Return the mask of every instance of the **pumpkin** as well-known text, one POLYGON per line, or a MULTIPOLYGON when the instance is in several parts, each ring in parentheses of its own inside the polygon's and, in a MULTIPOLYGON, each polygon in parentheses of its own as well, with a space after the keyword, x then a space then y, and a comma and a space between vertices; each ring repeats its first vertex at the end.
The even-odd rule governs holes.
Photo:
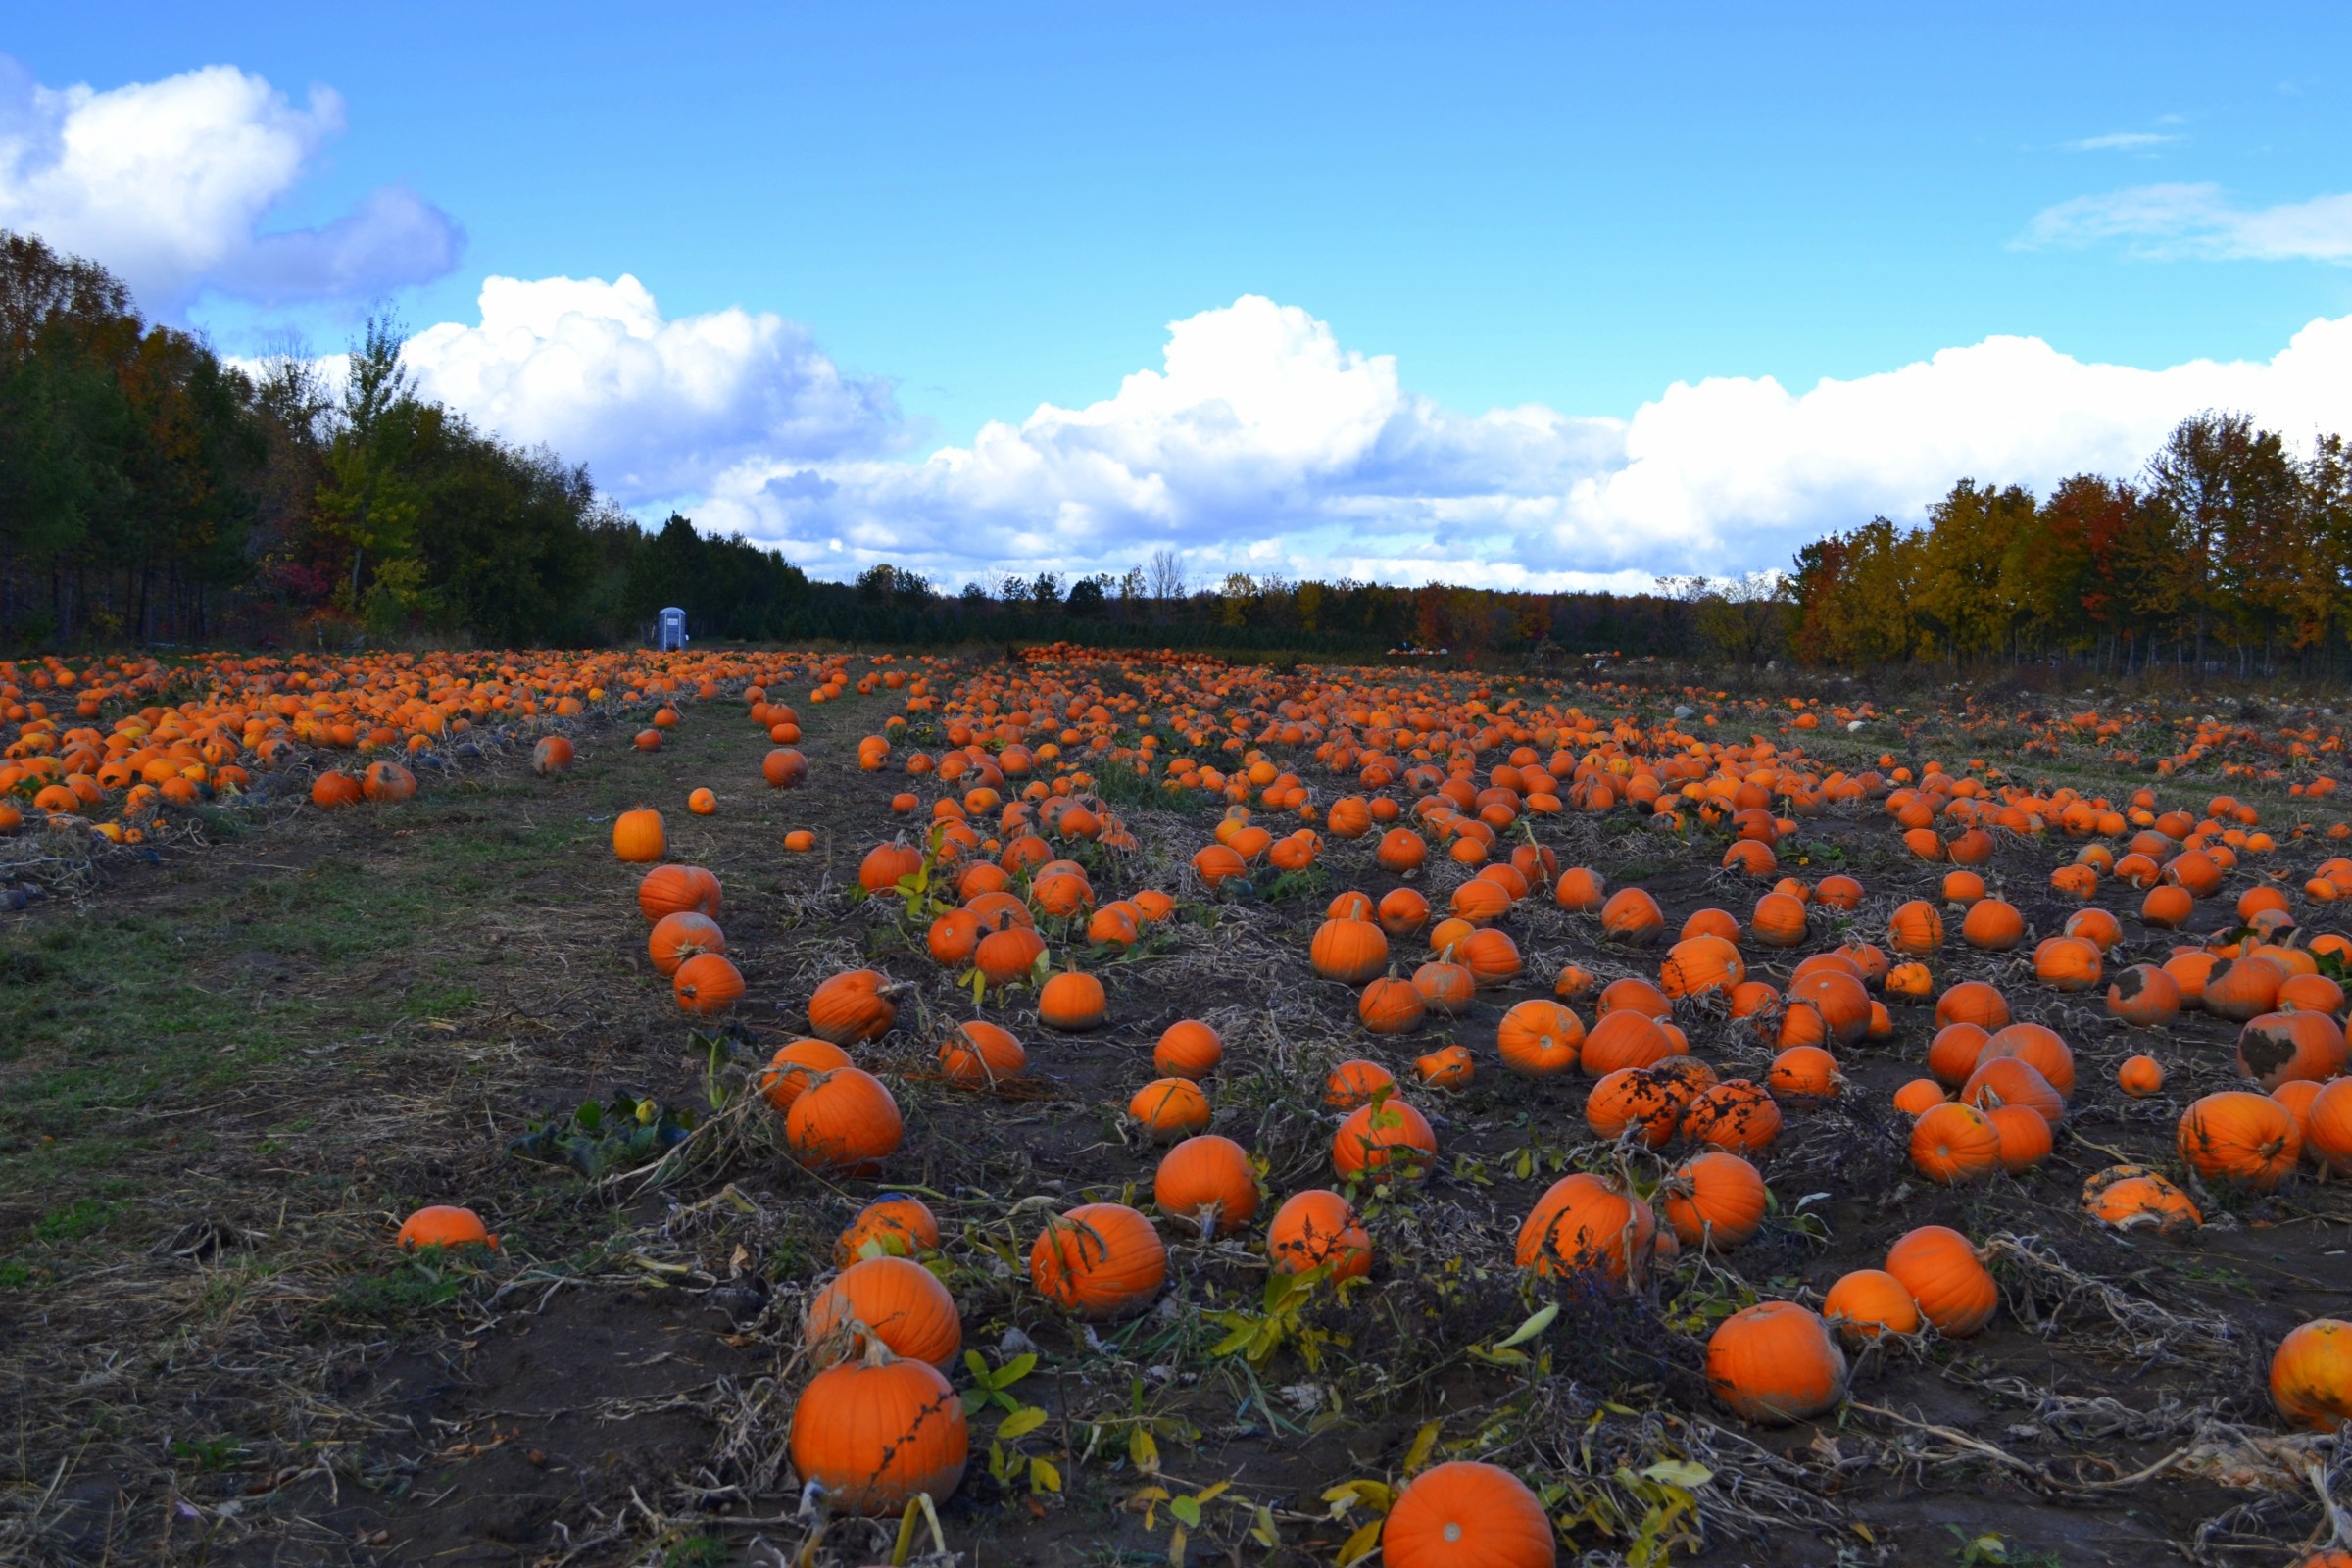
POLYGON ((1795 1046, 1783 1051, 1774 1058, 1767 1075, 1766 1086, 1775 1099, 1796 1101, 1829 1099, 1837 1096, 1844 1081, 1838 1070, 1837 1059, 1831 1053, 1817 1046, 1795 1046))
POLYGON ((2201 1097, 2186 1109, 2179 1124, 2177 1146, 2184 1161, 2203 1179, 2267 1193, 2293 1171, 2301 1152, 2301 1136, 2290 1110, 2267 1096, 2241 1091, 2226 1091, 2201 1097))
POLYGON ((868 1174, 899 1147, 904 1129, 900 1111, 888 1089, 875 1077, 852 1065, 828 1070, 794 1098, 786 1114, 785 1141, 794 1159, 804 1167, 846 1174, 868 1174))
POLYGON ((1403 1100, 1391 1096, 1354 1108, 1335 1134, 1332 1147, 1334 1169, 1344 1179, 1364 1176, 1376 1181, 1419 1179, 1434 1162, 1437 1148, 1435 1133, 1419 1111, 1403 1100))
POLYGON ((1635 1011, 1654 1019, 1669 1019, 1673 1013, 1672 1002, 1659 987, 1638 977, 1626 977, 1612 982, 1601 989, 1595 1003, 1596 1015, 1604 1016, 1621 1009, 1635 1011))
POLYGON ((2102 958, 2098 946, 2082 937, 2056 936, 2044 940, 2035 948, 2034 962, 2036 977, 2054 989, 2064 992, 2079 992, 2094 988, 2102 977, 2102 958))
POLYGON ((956 1303, 944 1285, 929 1269, 905 1257, 884 1255, 853 1262, 808 1301, 804 1338, 818 1366, 829 1366, 860 1352, 869 1340, 881 1343, 895 1356, 945 1368, 955 1362, 962 1348, 962 1331, 956 1303))
POLYGON ((2257 1016, 2242 1027, 2237 1038, 2236 1056, 2239 1073, 2257 1081, 2266 1092, 2293 1079, 2322 1082, 2340 1074, 2347 1063, 2344 1030, 2328 1014, 2290 1009, 2257 1016))
POLYGON ((1554 1532, 1542 1500, 1515 1475, 1491 1464, 1459 1460, 1435 1465, 1412 1478, 1395 1497, 1380 1534, 1380 1556, 1387 1568, 1552 1568, 1558 1559, 1554 1532))
POLYGON ((1647 1270, 1656 1234, 1655 1219, 1648 1205, 1616 1180, 1579 1171, 1554 1182, 1538 1200, 1517 1233, 1514 1255, 1519 1266, 1543 1276, 1592 1271, 1617 1281, 1638 1283, 1647 1270))
POLYGON ((1985 1179, 2001 1165, 1999 1134, 1977 1106, 1944 1101, 1928 1108, 1914 1124, 1909 1143, 1910 1159, 1920 1174, 1942 1185, 1961 1185, 1985 1179))
POLYGON ((2299 1010, 2336 1015, 2345 1011, 2346 1000, 2343 990, 2333 979, 2315 973, 2293 973, 2280 987, 2276 1004, 2280 1009, 2291 1005, 2299 1010))
POLYGON ((2326 1170, 2336 1175, 2352 1174, 2352 1079, 2337 1079, 2319 1088, 2305 1108, 2301 1127, 2311 1154, 2326 1170))
POLYGON ((776 1050, 759 1081, 761 1094, 779 1114, 789 1111, 794 1102, 813 1083, 832 1070, 855 1065, 847 1054, 827 1041, 801 1038, 776 1050))
POLYGON ((1924 901, 1911 900, 1898 906, 1889 918, 1888 937, 1889 945, 1906 956, 1917 957, 1929 956, 1941 948, 1944 934, 1942 919, 1934 906, 1924 901))
POLYGON ((1573 867, 1562 872, 1554 888, 1554 902, 1560 908, 1576 913, 1592 913, 1602 908, 1606 897, 1604 877, 1587 867, 1573 867))
POLYGON ((2128 1098, 2139 1099, 2151 1097, 2161 1092, 2165 1082, 2165 1073, 2162 1066, 2154 1057, 2144 1054, 2135 1054, 2126 1059, 2118 1069, 2118 1086, 2128 1098))
POLYGON ((1707 1344, 1706 1372, 1710 1394, 1736 1414, 1753 1423, 1778 1425, 1810 1419, 1835 1407, 1844 1397, 1848 1371, 1845 1357, 1820 1314, 1789 1301, 1768 1301, 1736 1311, 1716 1326, 1707 1344))
POLYGON ((1504 888, 1483 875, 1457 886, 1447 905, 1454 916, 1470 921, 1474 925, 1487 925, 1507 915, 1513 901, 1504 888))
POLYGON ((1988 1322, 2000 1299, 1997 1285, 1967 1238, 1947 1227, 1928 1224, 1900 1237, 1887 1253, 1884 1269, 1909 1291, 1924 1317, 1944 1337, 1956 1339, 1971 1338, 1988 1322))
POLYGON ((1651 1148, 1663 1147, 1680 1127, 1685 1107, 1703 1085, 1691 1076, 1672 1070, 1672 1063, 1651 1067, 1618 1069, 1603 1076, 1588 1095, 1585 1110, 1587 1122, 1596 1136, 1612 1142, 1632 1132, 1651 1148))
POLYGON ((416 793, 416 781, 413 773, 400 763, 388 760, 379 760, 368 765, 363 776, 362 793, 368 801, 380 803, 408 801, 416 793))
POLYGON ((1163 1076, 1199 1080, 1213 1072, 1222 1059, 1222 1043, 1217 1031, 1207 1024, 1196 1019, 1182 1019, 1172 1024, 1161 1034, 1153 1053, 1153 1069, 1163 1076))
MULTIPOLYGON (((364 799, 363 788, 359 780, 339 770, 329 769, 320 773, 314 782, 311 792, 312 803, 321 809, 333 809, 358 804, 364 799)), ((615 824, 615 852, 620 852, 620 828, 615 824)), ((659 859, 661 851, 658 847, 653 854, 636 858, 659 859)), ((620 857, 624 861, 633 858, 623 852, 620 857)), ((55 808, 69 810, 71 807, 60 805, 55 808)), ((36 797, 35 806, 41 805, 36 797)))
POLYGON ((1310 948, 1310 964, 1316 974, 1350 985, 1359 985, 1379 975, 1388 965, 1390 957, 1387 936, 1380 926, 1368 920, 1348 918, 1326 920, 1316 932, 1310 948))
MULTIPOLYGON (((1871 1019, 1871 1000, 1861 980, 1834 968, 1824 967, 1792 978, 1788 994, 1792 1014, 1800 1003, 1816 1010, 1829 1038, 1841 1045, 1857 1044, 1867 1033, 1871 1019)), ((1814 1043, 1784 1039, 1783 1044, 1814 1043)))
POLYGON ((2229 1020, 2243 1023, 2272 1010, 2286 975, 2274 960, 2259 956, 2221 962, 2206 976, 2200 1001, 2206 1010, 2229 1020))
POLYGON ((2010 1023, 1990 1036, 1979 1052, 1978 1064, 1994 1056, 2015 1056, 2026 1061, 2043 1076, 2062 1099, 2072 1099, 2077 1079, 2073 1053, 2056 1033, 2045 1026, 2029 1022, 2010 1023))
POLYGON ((2054 1127, 2065 1119, 2065 1102, 2041 1073, 2020 1056, 1983 1056, 1956 1096, 1959 1101, 1988 1111, 2005 1104, 2029 1107, 2054 1127))
POLYGON ((1203 1236, 1225 1235, 1249 1223, 1256 1214, 1259 1199, 1255 1172, 1246 1152, 1233 1140, 1217 1135, 1200 1135, 1178 1142, 1162 1157, 1154 1178, 1154 1200, 1162 1213, 1196 1226, 1203 1236))
POLYGON ((941 1233, 936 1217, 918 1198, 895 1194, 867 1204, 838 1236, 833 1253, 836 1264, 845 1268, 860 1258, 871 1256, 913 1256, 938 1249, 941 1233))
POLYGON ((706 915, 692 910, 664 915, 655 924, 648 941, 649 956, 656 972, 666 978, 674 977, 679 967, 690 958, 703 954, 725 954, 726 948, 723 933, 719 926, 706 915))
POLYGON ((1247 863, 1236 851, 1221 843, 1201 848, 1192 858, 1193 872, 1213 893, 1226 882, 1244 877, 1249 869, 1247 863))
POLYGON ((1987 1033, 2005 1026, 2011 1021, 2011 1008, 2005 997, 1996 987, 1982 981, 1966 981, 1948 987, 1937 1001, 1935 1015, 1939 1027, 1957 1023, 1971 1024, 1987 1033))
POLYGON ((1933 994, 1934 982, 1932 973, 1926 965, 1915 961, 1907 961, 1890 968, 1884 982, 1884 989, 1887 995, 1909 1002, 1924 1001, 1933 994))
POLYGON ((1712 992, 1728 992, 1745 979, 1746 967, 1733 944, 1720 936, 1700 935, 1677 941, 1661 963, 1659 990, 1669 999, 1699 996, 1712 992))
POLYGON ((1395 1090, 1396 1079, 1389 1069, 1379 1063, 1358 1059, 1340 1062, 1326 1078, 1325 1104, 1334 1109, 1347 1111, 1371 1102, 1382 1090, 1395 1090))
POLYGON ((1999 898, 1981 898, 1970 906, 1962 922, 1962 940, 1970 946, 1983 951, 2007 951, 2016 947, 2024 935, 2024 921, 2021 912, 2012 905, 1999 898))
POLYGON ((1986 1110, 1986 1118, 1996 1133, 1999 1143, 1998 1158, 2003 1169, 2013 1175, 2023 1174, 2036 1166, 2052 1152, 2054 1141, 2052 1123, 2032 1107, 2021 1104, 1998 1104, 1986 1110))
POLYGON ((2069 916, 2063 928, 2064 934, 2089 941, 2104 954, 2110 951, 2122 940, 2123 934, 2120 923, 2109 911, 2096 907, 2084 907, 2069 916))
POLYGON ((1737 1153, 1716 1150, 1697 1154, 1676 1168, 1657 1191, 1661 1213, 1682 1243, 1727 1251, 1751 1239, 1762 1226, 1768 1203, 1767 1186, 1752 1164, 1737 1153))
POLYGON ((819 1372, 804 1390, 794 1409, 788 1449, 793 1467, 804 1482, 821 1485, 831 1507, 854 1515, 899 1515, 918 1494, 941 1501, 959 1486, 968 1456, 968 1431, 960 1398, 937 1368, 918 1360, 892 1360, 877 1344, 864 1360, 848 1362, 819 1372))
POLYGON ((570 740, 561 735, 550 735, 540 739, 534 746, 531 764, 533 773, 544 778, 568 770, 574 759, 574 747, 570 740))
POLYGON ((477 1214, 469 1208, 452 1205, 427 1205, 416 1210, 402 1224, 395 1245, 404 1250, 431 1247, 480 1246, 495 1249, 499 1246, 498 1237, 490 1234, 477 1214))
POLYGON ((2170 974, 2154 964, 2137 964, 2119 972, 2107 989, 2106 1009, 2113 1016, 2133 1027, 2171 1027, 2178 1019, 2182 1002, 2180 987, 2170 974))
POLYGON ((2082 1197, 2082 1211, 2101 1223, 2120 1230, 2151 1228, 2163 1233, 2197 1227, 2203 1217, 2186 1194, 2170 1180, 2142 1165, 2123 1164, 2101 1169, 2086 1180, 2082 1197))
POLYGON ((1883 1269, 1858 1269, 1839 1277, 1825 1295, 1822 1311, 1825 1321, 1847 1343, 1857 1347, 1887 1334, 1906 1337, 1918 1333, 1923 1321, 1918 1304, 1902 1282, 1883 1269))
POLYGON ((2194 899, 2188 892, 2177 886, 2160 885, 2149 889, 2142 902, 2139 916, 2143 924, 2160 929, 2178 929, 2185 924, 2194 913, 2194 899))
POLYGON ((1807 933, 1807 908, 1802 901, 1786 893, 1774 892, 1763 896, 1758 900, 1750 919, 1749 932, 1757 942, 1773 947, 1790 948, 1802 945, 1807 933))
POLYGON ((1279 1206, 1269 1226, 1268 1253, 1276 1272, 1297 1273, 1329 1264, 1334 1281, 1367 1275, 1372 1263, 1370 1238, 1352 1206, 1339 1194, 1326 1189, 1309 1189, 1294 1195, 1279 1206))
POLYGON ((1107 1013, 1107 999, 1102 982, 1094 975, 1073 968, 1052 975, 1039 993, 1039 1018, 1046 1026, 1063 1032, 1081 1032, 1100 1026, 1107 1013))
POLYGON ((2287 1423, 2312 1431, 2332 1432, 2352 1416, 2352 1323, 2324 1317, 2301 1325, 2285 1335, 2272 1360, 2268 1382, 2275 1406, 2287 1423))
MULTIPOLYGON (((1389 975, 1372 980, 1358 998, 1358 1018, 1368 1031, 1376 1035, 1404 1034, 1420 1027, 1429 1008, 1416 974, 1415 982, 1402 980, 1393 970, 1389 975)), ((1475 990, 1475 982, 1458 965, 1443 966, 1451 973, 1433 976, 1431 984, 1446 989, 1447 995, 1466 997, 1475 990)))
POLYGON ((1985 1029, 1972 1022, 1954 1022, 1940 1029, 1931 1042, 1926 1060, 1929 1071, 1936 1081, 1950 1088, 1958 1088, 1974 1072, 1984 1046, 1990 1038, 1985 1029))
POLYGON ((1601 907, 1601 922, 1605 938, 1623 943, 1645 944, 1658 940, 1665 930, 1665 918, 1654 898, 1642 888, 1627 887, 1609 896, 1601 907))
POLYGON ((1048 950, 1043 939, 1028 923, 1012 921, 1000 910, 991 910, 1002 922, 980 938, 973 952, 973 962, 987 984, 1002 986, 1017 983, 1033 973, 1048 950))
POLYGON ((1680 1130, 1685 1138, 1734 1152, 1757 1152, 1771 1148, 1782 1130, 1783 1117, 1778 1104, 1764 1089, 1744 1079, 1731 1079, 1704 1089, 1692 1099, 1684 1115, 1680 1130))
POLYGON ((668 914, 691 911, 715 919, 721 911, 723 897, 720 879, 704 867, 687 865, 660 865, 641 878, 637 892, 638 906, 646 920, 658 922, 668 914))
POLYGON ((780 747, 770 750, 762 759, 761 767, 762 778, 772 788, 781 790, 796 787, 806 780, 808 772, 807 759, 799 751, 789 747, 780 747))
POLYGON ((1457 946, 1455 953, 1456 959, 1469 969, 1480 987, 1501 985, 1517 977, 1525 966, 1516 944, 1508 934, 1498 929, 1487 928, 1474 932, 1457 946))
POLYGON ((1137 1092, 1129 1103, 1128 1112, 1155 1142, 1173 1142, 1206 1126, 1210 1118, 1210 1107, 1205 1095, 1191 1079, 1168 1077, 1155 1080, 1137 1092))
POLYGON ((1422 964, 1415 971, 1411 984, 1422 1000, 1424 1010, 1455 1016, 1467 1011, 1474 1003, 1477 983, 1476 978, 1467 967, 1446 957, 1422 964))
POLYGON ((1416 870, 1424 864, 1428 851, 1427 842, 1409 828, 1397 827, 1383 834, 1375 850, 1376 862, 1384 869, 1399 875, 1416 870))
POLYGON ((812 1035, 845 1047, 878 1038, 896 1024, 897 1009, 893 998, 897 990, 884 976, 870 968, 841 972, 821 982, 812 994, 808 1007, 812 1035))
POLYGON ((1647 1067, 1679 1053, 1656 1019, 1628 1007, 1606 1013, 1589 1030, 1580 1054, 1579 1066, 1586 1075, 1597 1078, 1622 1068, 1647 1067))
POLYGON ((922 867, 922 854, 902 840, 875 846, 862 858, 858 874, 858 885, 867 893, 875 894, 895 890, 902 880, 919 875, 922 867))
POLYGON ((1403 937, 1421 929, 1428 923, 1430 908, 1428 902, 1418 891, 1408 887, 1399 887, 1383 896, 1374 910, 1374 919, 1390 937, 1403 937))
POLYGON ((972 960, 984 931, 979 918, 966 908, 955 908, 935 918, 926 932, 926 945, 931 957, 943 966, 954 968, 972 960))
POLYGON ((1004 1079, 1020 1076, 1027 1066, 1025 1048, 1007 1029, 987 1020, 971 1020, 958 1024, 938 1047, 937 1055, 943 1075, 951 1081, 969 1087, 990 1087, 1004 1079))
POLYGON ((1031 1285, 1052 1303, 1085 1320, 1102 1323, 1148 1307, 1166 1280, 1166 1249, 1148 1219, 1133 1208, 1114 1202, 1083 1204, 1050 1220, 1029 1254, 1031 1285))
POLYGON ((612 833, 612 848, 619 860, 630 863, 647 863, 661 860, 666 849, 665 833, 661 812, 645 807, 619 813, 615 818, 612 833))
POLYGON ((735 965, 718 952, 703 952, 684 959, 672 973, 673 996, 682 1010, 696 1016, 713 1016, 729 1010, 745 992, 745 980, 735 965))
POLYGON ((1508 1010, 1498 1025, 1496 1043, 1506 1069, 1528 1076, 1544 1076, 1575 1069, 1587 1030, 1575 1012, 1557 1002, 1538 999, 1519 1003, 1508 1010))
POLYGON ((1455 1043, 1415 1058, 1414 1068, 1417 1078, 1425 1085, 1442 1088, 1459 1088, 1469 1083, 1474 1076, 1475 1063, 1467 1048, 1455 1043))

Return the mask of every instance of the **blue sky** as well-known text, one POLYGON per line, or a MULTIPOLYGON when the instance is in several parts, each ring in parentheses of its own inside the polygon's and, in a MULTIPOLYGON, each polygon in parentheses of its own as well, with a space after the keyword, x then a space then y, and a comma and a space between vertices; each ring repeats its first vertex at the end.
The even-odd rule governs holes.
MULTIPOLYGON (((1407 576, 1463 557, 1492 580, 1541 582, 1781 560, 1797 536, 1917 502, 1938 460, 2003 462, 2037 483, 2041 465, 2110 466, 2176 403, 2239 390, 2281 421, 2352 423, 2352 408, 2243 377, 2100 388, 2071 447, 2035 431, 1933 433, 1907 469, 1787 496, 1701 474, 1577 509, 1576 486, 1641 465, 1640 416, 1677 382, 1766 377, 1792 397, 2008 337, 2039 339, 2056 362, 2007 355, 2000 375, 2274 360, 2306 325, 2352 316, 2352 212, 2315 203, 2352 189, 2352 9, 1991 6, 1907 23, 1885 7, 1706 8, 1656 21, 1641 8, 1188 7, 1178 19, 1128 8, 517 7, 411 5, 396 23, 314 6, 21 10, 1 39, 24 91, 118 90, 226 65, 300 109, 327 88, 293 173, 255 184, 260 234, 329 226, 388 188, 403 195, 358 261, 290 286, 330 245, 259 261, 156 263, 159 297, 238 352, 289 321, 330 346, 368 298, 388 293, 412 326, 478 327, 484 278, 638 280, 671 324, 730 310, 780 318, 792 344, 719 420, 703 466, 625 450, 581 452, 640 511, 681 504, 847 567, 891 553, 947 575, 1059 557, 1083 566, 1148 535, 1201 560, 1407 576), (1069 476, 1071 429, 1056 427, 1042 485, 978 484, 952 457, 919 483, 899 472, 1047 405, 1082 412, 1163 361, 1173 324, 1249 297, 1283 307, 1191 386, 1069 424, 1122 469, 1107 487, 1069 476), (1294 351, 1329 360, 1341 408, 1317 431, 1203 446, 1201 406, 1294 351), (1419 399, 1462 422, 1533 405, 1557 416, 1543 451, 1412 423, 1419 399), (858 394, 756 454, 819 359, 858 394), (1395 386, 1352 402, 1348 357, 1394 357, 1395 386), (1443 461, 1399 474, 1435 442, 1443 461)), ((476 416, 595 443, 625 422, 483 394, 476 416)), ((1982 396, 1921 403, 1919 418, 1985 419, 1982 396)), ((51 220, 99 256, 136 238, 51 220)), ((71 211, 27 197, 21 154, 15 222, 71 211)))

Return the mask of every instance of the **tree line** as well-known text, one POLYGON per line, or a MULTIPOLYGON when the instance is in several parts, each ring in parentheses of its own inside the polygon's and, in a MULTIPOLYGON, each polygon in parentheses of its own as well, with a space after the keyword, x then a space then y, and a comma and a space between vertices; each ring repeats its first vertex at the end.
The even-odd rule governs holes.
POLYGON ((2243 416, 2210 411, 2181 421, 2134 477, 2075 474, 2038 499, 2026 488, 1960 481, 1930 512, 1924 526, 1905 530, 1884 517, 1805 546, 1783 584, 1792 651, 1811 662, 1848 666, 1935 661, 1958 664, 2040 662, 2087 665, 2122 674, 2158 668, 2246 676, 2335 668, 2352 646, 2352 457, 2340 436, 2321 436, 2305 454, 2243 416))

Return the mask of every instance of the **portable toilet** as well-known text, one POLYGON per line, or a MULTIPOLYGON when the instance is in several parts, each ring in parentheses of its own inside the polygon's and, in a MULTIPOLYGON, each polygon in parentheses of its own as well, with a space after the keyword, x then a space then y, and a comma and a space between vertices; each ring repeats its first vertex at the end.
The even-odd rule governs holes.
POLYGON ((670 607, 660 610, 658 619, 657 649, 661 651, 682 651, 688 640, 686 629, 686 612, 680 608, 670 607))

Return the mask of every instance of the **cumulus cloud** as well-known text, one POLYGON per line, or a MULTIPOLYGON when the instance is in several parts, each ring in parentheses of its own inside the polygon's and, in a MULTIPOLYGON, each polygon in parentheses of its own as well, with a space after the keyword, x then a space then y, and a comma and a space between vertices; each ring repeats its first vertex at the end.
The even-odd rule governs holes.
POLYGON ((344 106, 336 94, 320 86, 299 107, 262 78, 223 65, 101 91, 86 85, 43 87, 16 63, 0 57, 0 225, 36 233, 57 248, 96 259, 123 277, 149 312, 175 316, 206 289, 264 304, 358 299, 441 276, 454 268, 465 237, 455 221, 412 191, 392 186, 374 191, 350 212, 318 227, 264 229, 270 215, 309 172, 325 144, 345 127, 344 106))
POLYGON ((438 324, 409 340, 404 354, 423 392, 464 411, 514 441, 544 444, 589 466, 599 484, 626 505, 643 506, 704 494, 746 463, 785 467, 888 453, 908 437, 889 382, 847 375, 818 349, 807 329, 776 315, 735 308, 666 320, 640 280, 625 274, 616 280, 489 277, 479 293, 479 324, 438 324))
POLYGON ((2077 470, 2132 473, 2180 418, 2207 408, 2240 409, 2300 441, 2324 430, 2352 430, 2352 318, 2314 321, 2272 359, 2147 368, 2082 362, 2035 338, 1997 336, 1880 373, 1793 390, 1767 376, 1677 383, 1625 417, 1570 416, 1534 404, 1469 415, 1411 391, 1395 358, 1349 348, 1308 312, 1252 295, 1169 324, 1161 365, 1127 375, 1111 395, 1077 409, 1050 405, 914 460, 886 385, 846 375, 790 322, 737 310, 665 321, 641 284, 496 279, 483 291, 481 326, 436 326, 410 346, 427 388, 515 439, 549 441, 630 498, 676 502, 704 527, 775 543, 818 575, 847 576, 882 560, 955 582, 1007 572, 1121 570, 1163 547, 1179 551, 1199 579, 1232 570, 1542 589, 1646 586, 1653 572, 1731 572, 1784 564, 1802 541, 1884 514, 1913 521, 1960 476, 2044 489, 2077 470))
POLYGON ((2133 254, 2149 259, 2313 260, 2339 263, 2352 262, 2352 194, 2322 195, 2300 202, 2253 208, 2233 204, 2219 185, 2208 183, 2159 183, 2075 198, 2043 210, 2030 221, 2021 245, 2082 247, 2105 241, 2124 240, 2133 254))

